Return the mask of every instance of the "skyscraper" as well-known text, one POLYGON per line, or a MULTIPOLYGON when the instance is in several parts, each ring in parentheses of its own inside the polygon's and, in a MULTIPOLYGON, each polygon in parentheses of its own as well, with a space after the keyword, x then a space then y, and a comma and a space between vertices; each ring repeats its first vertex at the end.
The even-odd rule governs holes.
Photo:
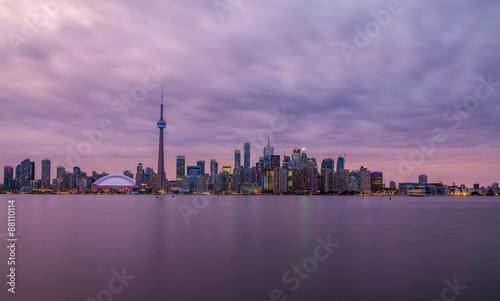
POLYGON ((300 163, 300 149, 294 149, 292 155, 292 163, 294 167, 299 167, 300 163))
POLYGON ((270 146, 270 141, 268 137, 268 144, 265 148, 264 146, 264 157, 265 157, 269 156, 274 155, 274 148, 270 146))
POLYGON ((246 171, 250 166, 250 143, 244 143, 244 167, 246 171))
POLYGON ((181 181, 183 176, 185 175, 185 156, 177 156, 176 163, 176 179, 179 181, 181 181))
POLYGON ((64 167, 60 165, 57 168, 56 175, 57 179, 64 179, 65 175, 65 167, 64 167))
POLYGON ((427 184, 428 180, 427 179, 427 175, 423 174, 425 175, 419 175, 419 184, 425 184, 423 185, 427 184))
POLYGON ((241 166, 241 150, 239 149, 235 149, 234 158, 234 164, 235 168, 239 166, 241 166))
POLYGON ((164 167, 164 152, 163 133, 163 129, 166 128, 166 123, 163 117, 163 105, 164 107, 163 98, 163 86, 162 84, 161 99, 161 114, 160 119, 157 123, 157 127, 159 128, 159 143, 158 166, 158 178, 157 183, 158 181, 157 189, 158 191, 162 190, 162 191, 166 189, 166 177, 164 167))
POLYGON ((216 174, 217 176, 218 170, 218 164, 216 160, 215 159, 211 159, 210 164, 210 182, 211 184, 215 184, 216 174))
POLYGON ((32 180, 34 180, 35 168, 35 164, 28 159, 24 159, 20 164, 19 175, 19 181, 18 185, 21 187, 26 186, 30 186, 31 179, 32 180))
POLYGON ((344 163, 344 157, 338 157, 337 166, 337 172, 343 170, 341 169, 345 169, 344 165, 345 161, 344 163))
POLYGON ((48 159, 46 158, 42 160, 41 175, 41 188, 43 189, 47 189, 51 187, 50 183, 51 161, 48 159))
POLYGON ((4 166, 4 178, 3 185, 7 186, 11 186, 12 185, 13 175, 13 168, 10 166, 4 166))
POLYGON ((372 193, 374 193, 379 192, 383 190, 383 173, 381 172, 372 172, 371 175, 370 179, 371 185, 371 189, 372 193))
POLYGON ((203 176, 205 175, 205 160, 200 160, 198 161, 197 162, 197 166, 201 167, 200 168, 200 175, 203 176))

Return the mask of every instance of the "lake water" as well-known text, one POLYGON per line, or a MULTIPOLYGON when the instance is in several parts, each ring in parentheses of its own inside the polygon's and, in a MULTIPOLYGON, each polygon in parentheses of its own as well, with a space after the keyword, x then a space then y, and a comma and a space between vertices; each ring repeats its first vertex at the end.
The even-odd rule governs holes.
POLYGON ((389 197, 333 196, 215 196, 209 199, 190 196, 165 197, 157 200, 155 196, 49 195, 0 195, 0 234, 7 234, 7 199, 16 199, 17 225, 16 264, 16 294, 7 293, 8 253, 6 237, 0 236, 0 273, 3 278, 0 287, 0 300, 40 301, 101 300, 175 300, 184 301, 199 300, 230 301, 239 300, 447 300, 500 300, 500 197, 437 197, 417 198, 398 196, 389 197), (191 214, 186 220, 179 208, 191 214))

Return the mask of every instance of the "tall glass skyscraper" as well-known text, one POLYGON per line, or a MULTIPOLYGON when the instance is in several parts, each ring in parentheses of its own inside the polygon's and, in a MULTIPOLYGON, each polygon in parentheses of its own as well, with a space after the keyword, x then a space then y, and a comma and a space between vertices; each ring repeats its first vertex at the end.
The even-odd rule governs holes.
POLYGON ((51 161, 48 159, 46 158, 42 160, 41 175, 41 188, 43 189, 47 189, 51 187, 50 182, 51 176, 50 178, 51 166, 51 161))
POLYGON ((250 165, 250 143, 244 143, 244 166, 245 170, 249 169, 250 165))
POLYGON ((13 177, 14 173, 13 172, 13 168, 10 166, 4 166, 4 178, 3 185, 7 186, 11 186, 12 184, 13 177))
POLYGON ((181 181, 183 176, 185 175, 185 156, 177 156, 176 163, 176 179, 179 181, 181 181))
POLYGON ((345 169, 344 165, 345 161, 344 163, 344 157, 338 157, 337 166, 337 172, 343 169, 345 169))
POLYGON ((201 176, 205 175, 205 160, 199 160, 201 161, 197 161, 197 166, 201 167, 200 168, 200 175, 203 175, 201 176))
POLYGON ((213 185, 215 182, 215 178, 218 172, 218 163, 215 159, 211 159, 210 164, 210 181, 213 185))
POLYGON ((239 149, 235 149, 234 160, 234 166, 235 168, 241 166, 241 150, 239 149))

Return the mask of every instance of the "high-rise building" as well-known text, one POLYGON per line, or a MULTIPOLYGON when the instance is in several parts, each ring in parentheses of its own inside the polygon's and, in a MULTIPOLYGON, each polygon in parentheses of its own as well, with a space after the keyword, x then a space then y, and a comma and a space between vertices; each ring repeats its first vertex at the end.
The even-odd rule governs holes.
POLYGON ((343 192, 348 190, 349 178, 349 170, 343 169, 341 170, 336 172, 335 175, 335 185, 334 185, 338 191, 343 192))
POLYGON ((333 183, 334 169, 334 160, 330 158, 329 159, 325 159, 322 161, 321 168, 321 185, 320 190, 325 192, 329 192, 334 190, 333 183))
POLYGON ((34 180, 35 168, 35 163, 30 161, 29 159, 25 159, 20 163, 19 167, 19 176, 18 185, 21 187, 26 186, 30 186, 31 181, 34 180))
POLYGON ((200 160, 198 161, 197 162, 197 166, 201 167, 200 168, 200 175, 204 176, 205 174, 205 160, 200 160))
POLYGON ((371 193, 371 174, 369 170, 368 170, 366 166, 361 166, 359 173, 359 190, 363 193, 367 194, 371 193))
POLYGON ((65 175, 65 167, 64 167, 60 165, 57 167, 56 174, 57 179, 64 179, 65 175))
POLYGON ((137 172, 142 172, 143 170, 143 164, 142 163, 138 163, 137 170, 137 172))
POLYGON ((269 156, 274 155, 274 148, 270 146, 270 141, 268 137, 268 145, 264 147, 264 157, 265 157, 269 156))
POLYGON ((179 181, 181 181, 183 176, 185 175, 186 168, 185 161, 185 156, 177 156, 176 163, 176 179, 179 181))
POLYGON ((351 191, 358 191, 360 190, 359 183, 360 175, 360 171, 354 170, 356 171, 352 171, 349 173, 349 177, 348 190, 351 191))
POLYGON ((250 143, 244 143, 244 167, 246 171, 250 166, 250 143))
POLYGON ((479 183, 475 183, 474 185, 473 183, 473 189, 477 190, 478 189, 480 188, 480 184, 479 183))
POLYGON ((345 162, 344 157, 338 157, 337 164, 337 168, 336 170, 337 172, 345 168, 344 166, 345 162))
POLYGON ((235 149, 234 154, 234 166, 235 168, 239 166, 241 166, 241 150, 239 149, 235 149))
POLYGON ((41 175, 41 188, 43 189, 47 189, 51 188, 51 180, 50 182, 51 176, 50 177, 51 169, 51 161, 48 159, 46 158, 42 160, 41 175))
POLYGON ((420 175, 419 178, 419 184, 423 184, 423 185, 427 184, 428 180, 427 179, 427 175, 423 174, 425 175, 420 175))
POLYGON ((231 174, 231 166, 223 166, 222 169, 222 171, 224 171, 228 173, 230 176, 231 174))
POLYGON ((389 184, 390 185, 390 189, 397 189, 396 184, 396 182, 394 181, 390 181, 389 184))
POLYGON ((129 177, 129 178, 133 178, 133 173, 131 171, 127 170, 123 172, 123 175, 129 177))
POLYGON ((12 186, 13 177, 14 175, 14 171, 12 167, 10 166, 4 166, 4 178, 3 185, 6 186, 12 186))
POLYGON ((295 167, 299 167, 300 163, 300 149, 294 149, 292 154, 292 158, 291 158, 293 166, 295 167))
POLYGON ((218 172, 218 163, 215 159, 211 159, 210 164, 210 182, 211 184, 215 184, 215 178, 218 172))
POLYGON ((196 178, 201 175, 201 170, 200 166, 187 166, 187 174, 190 178, 190 182, 191 184, 190 186, 191 190, 194 190, 196 186, 196 178))
POLYGON ((167 188, 167 183, 166 176, 164 168, 164 152, 163 131, 166 126, 166 122, 163 117, 163 105, 164 107, 163 98, 163 86, 162 84, 161 99, 161 112, 160 119, 157 123, 157 127, 159 128, 159 142, 158 165, 158 171, 157 182, 156 191, 165 191, 167 188))
POLYGON ((240 192, 240 188, 243 184, 245 181, 245 170, 241 165, 235 167, 233 173, 232 182, 233 180, 232 187, 233 192, 238 193, 240 192))
POLYGON ((383 173, 381 172, 372 172, 371 175, 370 179, 371 185, 371 189, 372 193, 374 193, 379 192, 383 190, 383 173))
POLYGON ((499 189, 499 183, 496 182, 492 184, 492 188, 495 189, 499 189))

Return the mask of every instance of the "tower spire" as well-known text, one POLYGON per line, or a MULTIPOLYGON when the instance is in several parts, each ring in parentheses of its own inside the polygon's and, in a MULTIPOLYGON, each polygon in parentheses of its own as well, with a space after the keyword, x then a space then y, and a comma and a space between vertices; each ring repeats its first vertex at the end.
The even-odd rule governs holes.
POLYGON ((166 126, 166 123, 163 117, 163 105, 164 107, 163 98, 163 85, 162 83, 161 100, 161 115, 160 119, 157 123, 157 127, 159 128, 159 141, 158 164, 158 176, 157 189, 156 187, 157 192, 163 192, 166 187, 167 187, 166 183, 166 179, 164 167, 164 149, 163 134, 163 130, 166 126))

